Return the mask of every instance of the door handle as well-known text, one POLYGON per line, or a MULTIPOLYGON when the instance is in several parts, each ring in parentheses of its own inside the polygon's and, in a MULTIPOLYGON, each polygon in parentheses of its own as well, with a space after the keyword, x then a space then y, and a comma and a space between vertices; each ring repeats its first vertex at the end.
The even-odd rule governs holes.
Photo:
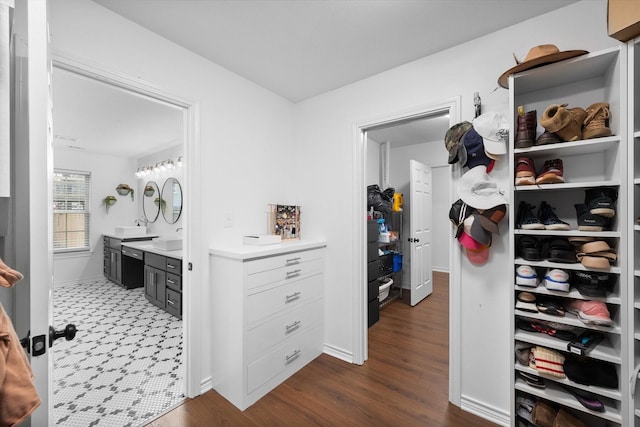
POLYGON ((63 331, 56 331, 51 325, 49 328, 49 347, 52 347, 54 340, 64 337, 68 341, 74 339, 76 335, 77 331, 75 324, 67 324, 63 331))
POLYGON ((413 243, 418 243, 420 242, 419 238, 408 238, 408 242, 413 243))

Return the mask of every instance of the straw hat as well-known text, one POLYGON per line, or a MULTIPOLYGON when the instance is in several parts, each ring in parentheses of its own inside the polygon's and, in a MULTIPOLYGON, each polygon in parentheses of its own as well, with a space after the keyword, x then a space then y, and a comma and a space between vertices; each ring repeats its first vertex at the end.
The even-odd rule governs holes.
POLYGON ((507 70, 499 77, 498 82, 499 85, 504 88, 508 88, 508 76, 522 71, 572 58, 589 53, 588 51, 582 50, 559 51, 559 49, 554 44, 547 44, 536 46, 530 49, 525 59, 521 62, 516 59, 517 65, 507 70))

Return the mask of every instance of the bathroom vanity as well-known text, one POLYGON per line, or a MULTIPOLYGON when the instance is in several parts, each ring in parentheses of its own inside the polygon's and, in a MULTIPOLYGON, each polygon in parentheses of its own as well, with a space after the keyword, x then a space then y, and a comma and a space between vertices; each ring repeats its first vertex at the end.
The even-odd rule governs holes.
POLYGON ((325 241, 294 241, 262 246, 239 245, 233 246, 221 245, 210 248, 211 305, 212 321, 211 330, 213 347, 213 388, 238 408, 244 410, 311 361, 323 352, 323 308, 325 241))
POLYGON ((139 287, 143 285, 137 278, 137 272, 135 266, 126 261, 123 269, 123 245, 142 241, 149 242, 158 235, 152 234, 148 234, 137 236, 125 236, 113 234, 103 234, 103 273, 105 277, 111 281, 128 289, 139 287))

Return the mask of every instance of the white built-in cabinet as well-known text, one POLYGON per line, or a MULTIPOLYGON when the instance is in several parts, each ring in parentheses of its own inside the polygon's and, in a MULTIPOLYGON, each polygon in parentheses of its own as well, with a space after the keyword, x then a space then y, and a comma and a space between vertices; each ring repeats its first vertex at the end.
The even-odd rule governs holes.
POLYGON ((640 425, 640 381, 638 381, 638 371, 640 367, 640 226, 637 220, 640 216, 640 145, 640 92, 640 38, 628 42, 628 58, 629 64, 628 85, 628 138, 629 180, 630 184, 628 189, 629 205, 627 223, 631 234, 628 250, 628 256, 630 265, 627 275, 629 286, 629 309, 631 313, 629 323, 631 327, 628 336, 630 344, 629 351, 630 368, 632 379, 630 392, 632 396, 632 401, 629 418, 633 421, 628 425, 640 425))
MULTIPOLYGON (((569 356, 567 342, 545 334, 526 331, 517 327, 518 319, 547 320, 577 327, 581 330, 594 329, 605 333, 605 338, 587 357, 613 364, 618 374, 618 389, 611 389, 578 384, 566 378, 562 379, 541 375, 536 370, 521 364, 512 356, 511 384, 512 425, 517 425, 516 400, 519 395, 527 394, 568 410, 591 426, 633 426, 633 404, 629 384, 633 369, 631 355, 638 344, 632 337, 640 319, 638 302, 633 309, 633 287, 629 285, 632 269, 640 270, 640 266, 629 254, 631 232, 635 233, 634 241, 639 241, 640 231, 635 231, 628 207, 629 198, 635 195, 629 190, 629 159, 633 160, 632 138, 628 137, 628 54, 626 44, 616 48, 595 52, 513 75, 509 79, 510 112, 513 125, 517 123, 518 106, 523 105, 525 112, 537 110, 538 123, 548 105, 568 103, 568 107, 587 107, 596 102, 609 102, 611 114, 610 126, 614 136, 593 139, 514 149, 515 129, 510 136, 511 205, 510 210, 510 255, 513 260, 513 279, 518 265, 529 265, 536 268, 541 279, 548 268, 559 268, 567 271, 588 270, 582 264, 524 260, 518 256, 516 242, 521 235, 530 235, 540 239, 555 236, 594 236, 605 240, 618 251, 618 261, 607 271, 615 276, 615 285, 605 298, 599 298, 608 305, 613 322, 612 327, 588 326, 569 313, 561 317, 515 309, 516 295, 521 291, 534 292, 538 298, 551 295, 561 299, 599 299, 582 296, 573 286, 569 293, 550 291, 542 286, 535 289, 514 285, 511 322, 512 340, 511 351, 513 356, 516 343, 522 342, 547 347, 569 356), (585 201, 585 189, 606 186, 619 188, 616 219, 611 230, 596 232, 579 231, 574 205, 585 201), (531 157, 538 172, 546 160, 558 158, 563 160, 565 183, 523 186, 515 186, 513 180, 516 161, 520 157, 531 157), (539 207, 542 200, 554 207, 559 218, 570 224, 570 231, 524 230, 515 227, 519 203, 523 200, 539 207), (601 413, 586 409, 564 387, 586 390, 596 394, 607 409, 601 413), (520 371, 545 378, 546 389, 530 386, 519 375, 520 371)), ((633 217, 640 215, 640 203, 636 202, 633 217)), ((635 182, 640 182, 640 172, 635 172, 635 182)), ((636 118, 635 130, 640 129, 640 122, 636 118)), ((538 124, 538 136, 543 130, 542 125, 538 124)), ((636 170, 640 171, 640 163, 636 160, 636 170)))
POLYGON ((210 248, 211 302, 210 306, 212 322, 210 329, 212 340, 212 384, 214 389, 239 409, 244 410, 322 353, 324 344, 323 312, 325 243, 318 241, 295 241, 275 245, 257 246, 235 246, 223 245, 210 248))

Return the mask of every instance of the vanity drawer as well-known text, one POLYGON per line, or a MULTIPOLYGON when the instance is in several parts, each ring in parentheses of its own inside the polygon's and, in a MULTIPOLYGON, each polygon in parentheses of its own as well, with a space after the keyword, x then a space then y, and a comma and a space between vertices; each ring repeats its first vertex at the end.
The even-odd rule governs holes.
POLYGON ((123 255, 132 257, 136 259, 143 260, 144 260, 144 252, 141 250, 136 249, 125 246, 122 246, 122 253, 123 255))
POLYGON ((318 299, 308 304, 300 306, 293 311, 288 312, 249 330, 246 335, 247 351, 247 361, 253 361, 263 355, 266 350, 276 345, 289 338, 305 332, 322 320, 323 309, 322 300, 318 299))
POLYGON ((247 298, 246 313, 248 325, 268 316, 275 314, 283 310, 292 309, 322 295, 323 274, 317 274, 315 275, 290 282, 286 282, 282 285, 249 295, 247 298))
POLYGON ((182 308, 181 293, 175 291, 169 288, 166 288, 166 311, 175 316, 181 318, 182 312, 182 308))
POLYGON ((274 377, 279 376, 279 381, 284 380, 322 353, 323 340, 322 331, 322 325, 318 325, 306 333, 297 335, 280 346, 262 358, 248 365, 247 370, 247 393, 250 393, 266 383, 274 377))
POLYGON ((287 281, 294 280, 321 272, 323 268, 323 259, 313 259, 308 261, 284 267, 269 270, 254 274, 247 277, 247 288, 250 290, 257 287, 280 281, 287 280, 287 281))
POLYGON ((323 251, 319 249, 300 251, 282 255, 267 257, 251 261, 246 263, 246 274, 250 275, 274 269, 293 266, 315 259, 320 259, 323 255, 323 251))
POLYGON ((166 286, 172 288, 177 291, 181 291, 182 290, 181 281, 181 276, 180 276, 167 272, 166 277, 166 286))
POLYGON ((166 270, 166 257, 150 252, 147 252, 146 255, 145 260, 145 264, 156 268, 162 270, 166 270))
POLYGON ((181 264, 182 266, 181 260, 167 257, 166 260, 166 266, 162 268, 169 272, 180 275, 182 271, 181 270, 181 264))

